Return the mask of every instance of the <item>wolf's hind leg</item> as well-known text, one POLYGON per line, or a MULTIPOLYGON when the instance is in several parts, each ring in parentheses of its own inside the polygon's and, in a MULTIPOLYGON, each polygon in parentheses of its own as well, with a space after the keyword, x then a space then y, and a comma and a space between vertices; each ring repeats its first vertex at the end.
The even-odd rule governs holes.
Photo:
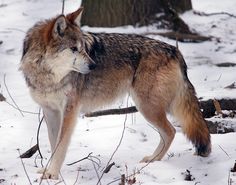
POLYGON ((139 107, 140 111, 143 115, 153 126, 159 130, 160 137, 160 141, 159 144, 152 155, 144 157, 141 161, 142 162, 150 162, 154 161, 161 160, 166 153, 170 146, 174 138, 175 134, 175 130, 174 128, 167 119, 166 117, 166 113, 163 111, 159 111, 157 107, 152 106, 149 104, 141 104, 143 105, 139 107))

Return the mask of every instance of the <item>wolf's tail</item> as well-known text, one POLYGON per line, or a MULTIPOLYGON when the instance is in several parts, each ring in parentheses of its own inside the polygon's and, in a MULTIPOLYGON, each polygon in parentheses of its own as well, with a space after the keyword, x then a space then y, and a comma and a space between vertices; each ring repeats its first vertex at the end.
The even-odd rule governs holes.
POLYGON ((181 67, 182 73, 181 77, 183 77, 180 81, 182 82, 180 82, 177 94, 172 104, 172 112, 177 119, 181 122, 182 129, 184 133, 185 133, 187 137, 194 145, 196 149, 196 154, 202 156, 207 156, 210 154, 211 150, 211 143, 209 131, 205 120, 204 119, 200 110, 199 103, 197 98, 195 94, 195 90, 193 86, 189 80, 187 76, 186 68, 186 64, 184 62, 181 67))

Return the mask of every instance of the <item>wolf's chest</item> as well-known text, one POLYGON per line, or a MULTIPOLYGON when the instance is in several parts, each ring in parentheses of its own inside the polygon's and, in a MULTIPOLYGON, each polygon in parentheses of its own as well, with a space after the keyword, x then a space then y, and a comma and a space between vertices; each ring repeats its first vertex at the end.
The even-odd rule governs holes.
POLYGON ((53 109, 64 109, 65 106, 68 100, 69 95, 71 91, 71 86, 67 86, 59 90, 50 92, 41 92, 34 89, 30 89, 31 95, 32 97, 40 106, 45 107, 49 107, 53 109))

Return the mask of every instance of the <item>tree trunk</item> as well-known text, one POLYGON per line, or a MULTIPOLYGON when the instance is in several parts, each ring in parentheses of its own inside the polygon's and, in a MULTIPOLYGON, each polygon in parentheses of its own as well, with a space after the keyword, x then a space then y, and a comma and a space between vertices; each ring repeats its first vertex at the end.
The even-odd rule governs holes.
POLYGON ((85 25, 97 27, 111 27, 127 25, 133 25, 133 26, 150 24, 156 22, 156 15, 159 13, 169 14, 171 8, 177 12, 183 12, 192 8, 191 4, 191 0, 101 0, 97 1, 91 0, 83 0, 81 5, 85 8, 82 20, 82 25, 85 25))
POLYGON ((139 24, 144 25, 148 24, 150 18, 153 18, 156 12, 160 12, 160 8, 158 6, 158 0, 101 0, 97 1, 91 0, 83 0, 82 5, 85 9, 84 14, 82 19, 82 23, 90 26, 101 27, 112 27, 126 25, 134 25, 139 24))
POLYGON ((171 0, 169 1, 171 6, 172 7, 177 11, 175 12, 182 13, 184 12, 192 9, 192 5, 191 0, 171 0))

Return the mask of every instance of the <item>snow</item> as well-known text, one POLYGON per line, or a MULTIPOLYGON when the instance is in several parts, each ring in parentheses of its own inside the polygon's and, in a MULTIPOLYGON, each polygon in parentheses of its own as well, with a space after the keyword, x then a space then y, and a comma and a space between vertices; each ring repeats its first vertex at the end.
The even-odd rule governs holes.
MULTIPOLYGON (((232 179, 231 185, 236 184, 236 178, 234 173, 229 173, 234 164, 236 158, 235 133, 231 133, 220 135, 212 135, 212 154, 206 158, 194 156, 193 147, 177 127, 178 132, 168 152, 162 161, 155 162, 142 168, 145 164, 138 162, 146 155, 150 155, 158 144, 160 138, 158 132, 151 127, 139 113, 128 115, 125 123, 126 116, 107 116, 96 118, 80 118, 72 138, 65 162, 61 171, 64 181, 43 181, 42 184, 71 184, 92 185, 97 184, 98 178, 96 172, 101 175, 103 170, 120 140, 124 123, 126 127, 123 140, 112 160, 115 164, 108 173, 103 176, 101 184, 107 184, 118 178, 123 174, 131 175, 135 172, 141 171, 135 174, 136 184, 153 185, 191 185, 195 184, 210 185, 221 185, 228 184, 228 180, 232 179), (92 159, 98 163, 100 167, 88 160, 84 160, 71 166, 65 165, 87 156, 92 151, 92 159), (185 181, 184 177, 187 169, 191 172, 195 181, 185 181)), ((189 68, 188 73, 190 78, 196 89, 198 96, 204 99, 223 98, 236 98, 236 90, 223 88, 236 81, 236 67, 218 67, 214 64, 225 62, 236 63, 236 19, 226 15, 204 16, 199 16, 190 11, 181 16, 190 26, 194 30, 201 34, 216 37, 211 41, 200 43, 179 43, 179 48, 184 56, 189 68)), ((39 109, 38 105, 34 103, 30 96, 22 75, 18 70, 22 49, 22 42, 26 31, 38 21, 57 15, 61 12, 61 1, 31 0, 0 0, 0 40, 4 41, 0 46, 0 92, 6 97, 8 102, 12 104, 10 97, 4 84, 4 74, 6 84, 11 94, 21 109, 37 113, 39 109)), ((29 184, 17 149, 22 153, 28 149, 36 143, 36 134, 39 121, 37 114, 24 113, 24 116, 5 102, 0 103, 0 184, 13 184, 22 185, 29 184)), ((227 12, 235 14, 236 2, 231 0, 214 0, 192 0, 194 9, 208 13, 215 12, 227 12)), ((140 33, 149 32, 162 32, 153 26, 138 28, 129 26, 114 28, 92 28, 84 26, 82 30, 100 32, 140 33)), ((32 184, 40 184, 40 175, 36 173, 41 166, 41 161, 37 155, 29 159, 22 159, 32 184)), ((46 166, 51 153, 50 153, 46 127, 43 123, 40 133, 40 148, 44 157, 42 163, 46 166)), ((66 1, 65 13, 73 11, 81 4, 79 0, 66 1)), ((150 35, 148 36, 175 45, 175 41, 159 36, 150 35)), ((121 101, 116 107, 124 105, 121 101)), ((118 180, 111 184, 119 184, 118 180)), ((230 120, 235 123, 234 119, 230 120)))

